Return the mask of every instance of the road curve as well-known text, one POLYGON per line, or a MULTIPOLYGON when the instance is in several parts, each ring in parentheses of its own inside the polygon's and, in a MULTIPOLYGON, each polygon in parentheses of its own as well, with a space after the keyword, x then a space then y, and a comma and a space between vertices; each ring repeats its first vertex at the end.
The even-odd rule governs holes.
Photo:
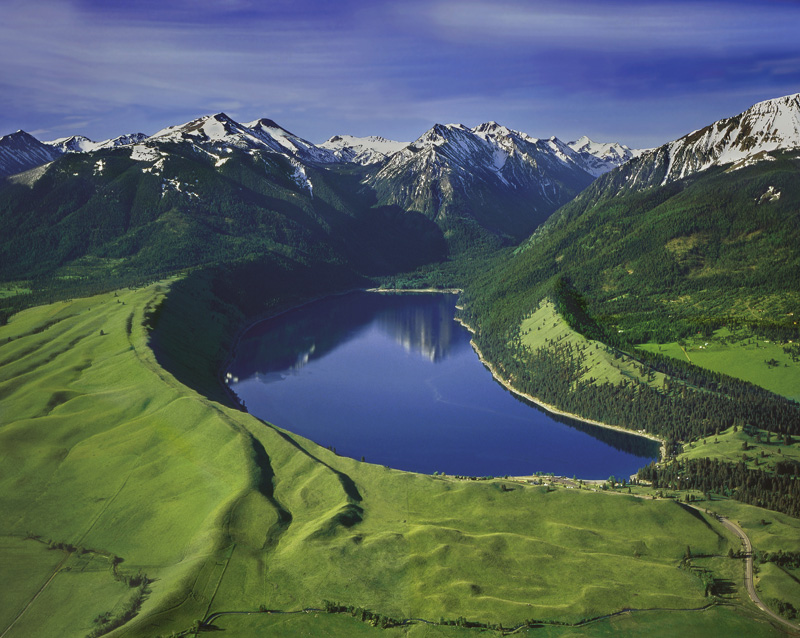
MULTIPOLYGON (((778 622, 794 630, 800 629, 800 626, 788 620, 773 612, 760 598, 755 588, 754 582, 753 553, 751 541, 744 531, 738 524, 723 516, 715 515, 720 523, 725 527, 737 535, 743 542, 745 549, 745 571, 744 580, 746 588, 751 599, 762 611, 778 622)), ((704 509, 693 505, 689 505, 699 511, 705 511, 704 509)))

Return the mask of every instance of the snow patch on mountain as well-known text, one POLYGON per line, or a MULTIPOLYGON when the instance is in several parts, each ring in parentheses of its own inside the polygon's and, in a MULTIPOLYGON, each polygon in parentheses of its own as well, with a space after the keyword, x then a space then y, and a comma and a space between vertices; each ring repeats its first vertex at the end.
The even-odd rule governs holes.
POLYGON ((135 161, 150 162, 154 162, 166 154, 153 147, 143 144, 136 144, 131 147, 131 159, 135 161))
POLYGON ((291 159, 292 166, 294 167, 294 171, 291 177, 300 187, 306 189, 311 197, 313 198, 313 186, 307 174, 305 167, 298 161, 294 159, 291 159))
POLYGON ((329 151, 335 156, 338 161, 360 164, 364 166, 382 162, 390 156, 408 146, 409 142, 400 142, 377 136, 358 137, 349 135, 336 135, 318 146, 329 151))
POLYGON ((760 197, 755 200, 758 204, 769 203, 774 202, 779 200, 781 196, 781 192, 776 189, 774 185, 770 185, 764 193, 760 197))
POLYGON ((95 142, 84 136, 78 135, 66 137, 44 142, 45 144, 50 146, 61 153, 72 153, 91 152, 104 149, 127 146, 141 142, 148 137, 142 133, 133 133, 120 136, 99 142, 95 142))
POLYGON ((661 184, 677 180, 712 167, 733 164, 737 169, 770 158, 769 153, 781 150, 792 150, 800 148, 800 93, 760 102, 738 115, 721 120, 656 149, 662 156, 666 156, 667 165, 661 184))

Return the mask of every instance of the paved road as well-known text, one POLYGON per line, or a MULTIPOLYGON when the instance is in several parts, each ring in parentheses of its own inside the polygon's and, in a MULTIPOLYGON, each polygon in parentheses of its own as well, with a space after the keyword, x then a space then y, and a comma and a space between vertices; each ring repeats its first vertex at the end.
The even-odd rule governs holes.
MULTIPOLYGON (((745 549, 745 571, 744 580, 746 588, 751 599, 762 611, 778 622, 796 631, 800 629, 799 625, 795 624, 773 612, 760 598, 755 588, 754 581, 753 553, 751 541, 742 528, 736 523, 725 517, 716 515, 720 523, 739 537, 744 545, 745 549)), ((705 513, 705 508, 689 504, 682 504, 705 513)))

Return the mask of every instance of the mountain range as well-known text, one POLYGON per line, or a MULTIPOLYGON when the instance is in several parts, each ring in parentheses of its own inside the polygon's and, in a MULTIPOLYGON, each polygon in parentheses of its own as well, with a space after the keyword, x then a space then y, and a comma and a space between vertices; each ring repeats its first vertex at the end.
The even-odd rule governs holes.
MULTIPOLYGON (((800 96, 796 94, 758 103, 739 115, 724 119, 654 149, 632 149, 619 144, 601 144, 584 137, 567 144, 554 137, 541 140, 491 121, 472 128, 459 124, 436 124, 411 144, 374 137, 335 136, 318 146, 265 118, 241 124, 221 112, 165 128, 150 136, 131 134, 97 143, 77 135, 43 143, 22 131, 0 138, 0 186, 2 245, 0 271, 6 280, 103 272, 108 267, 151 274, 268 251, 352 264, 380 272, 464 253, 477 246, 535 245, 581 218, 580 233, 609 234, 630 239, 630 229, 602 216, 587 229, 592 213, 631 196, 657 203, 688 192, 708 194, 708 183, 689 189, 697 180, 714 180, 714 188, 759 202, 790 202, 792 189, 779 180, 741 193, 743 171, 768 165, 788 171, 800 145, 800 96)), ((585 245, 587 239, 569 234, 575 246, 585 245)), ((693 254, 701 250, 703 239, 693 239, 693 254)), ((700 211, 693 225, 700 229, 705 223, 700 211)), ((701 237, 681 222, 686 236, 701 237)), ((648 216, 628 220, 632 228, 648 216)), ((671 259, 652 257, 657 263, 669 264, 671 259)), ((679 267, 686 268, 688 258, 681 255, 679 267)))
POLYGON ((800 298, 800 168, 800 94, 761 102, 735 117, 727 118, 644 153, 600 177, 546 220, 495 272, 492 295, 512 323, 556 286, 573 291, 589 319, 583 327, 604 342, 634 344, 675 341, 694 335, 743 326, 769 338, 795 341, 799 336, 795 315, 800 298))
POLYGON ((0 139, 0 176, 15 175, 71 154, 89 154, 119 148, 119 155, 154 166, 141 168, 149 172, 160 170, 154 165, 171 154, 176 145, 183 145, 212 160, 217 169, 230 159, 234 148, 273 162, 280 156, 291 163, 291 178, 312 197, 314 184, 308 177, 309 171, 357 170, 361 184, 374 190, 377 205, 392 206, 419 213, 439 224, 455 249, 479 238, 506 243, 518 243, 560 205, 566 203, 597 177, 640 153, 618 144, 596 144, 585 138, 567 145, 556 138, 540 140, 491 122, 470 129, 462 125, 436 125, 411 144, 377 137, 335 136, 318 146, 264 118, 241 125, 222 112, 165 128, 148 137, 139 132, 96 143, 79 135, 42 143, 22 131, 0 139))

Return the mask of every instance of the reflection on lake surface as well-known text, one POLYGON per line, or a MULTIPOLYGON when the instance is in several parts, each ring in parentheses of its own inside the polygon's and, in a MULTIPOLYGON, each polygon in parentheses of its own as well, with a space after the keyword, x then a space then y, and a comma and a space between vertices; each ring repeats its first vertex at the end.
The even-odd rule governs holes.
POLYGON ((626 477, 657 456, 657 445, 643 438, 554 417, 520 400, 496 383, 470 346, 470 334, 454 320, 456 296, 445 294, 392 294, 354 293, 315 302, 253 326, 242 338, 229 371, 234 379, 231 386, 253 415, 335 449, 340 454, 411 471, 483 476, 521 475, 539 471, 586 478, 626 477))

